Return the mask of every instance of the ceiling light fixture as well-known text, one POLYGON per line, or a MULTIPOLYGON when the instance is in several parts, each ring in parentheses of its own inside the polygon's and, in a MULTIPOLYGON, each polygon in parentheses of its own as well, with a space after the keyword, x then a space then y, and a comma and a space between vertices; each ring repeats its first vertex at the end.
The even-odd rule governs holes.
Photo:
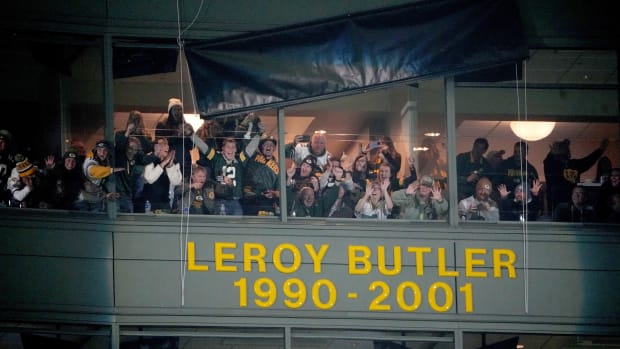
POLYGON ((543 139, 549 135, 553 130, 555 126, 555 122, 533 121, 510 121, 510 127, 513 133, 518 137, 524 140, 529 141, 537 141, 543 139))
POLYGON ((414 147, 411 149, 415 152, 420 151, 426 151, 430 148, 426 147, 414 147))
POLYGON ((204 121, 205 120, 201 118, 199 114, 190 114, 184 113, 184 119, 187 123, 191 124, 194 130, 195 131, 196 131, 203 125, 204 121))
POLYGON ((440 133, 438 132, 428 132, 423 134, 425 135, 423 136, 432 137, 436 137, 440 136, 440 133))

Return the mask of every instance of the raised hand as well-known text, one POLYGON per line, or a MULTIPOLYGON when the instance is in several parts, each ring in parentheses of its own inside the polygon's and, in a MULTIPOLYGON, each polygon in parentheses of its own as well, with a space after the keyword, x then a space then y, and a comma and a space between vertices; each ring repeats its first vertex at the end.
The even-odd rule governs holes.
POLYGON ((31 188, 33 187, 32 178, 31 176, 26 176, 24 177, 20 177, 25 186, 31 188))
POLYGON ((319 190, 319 182, 316 176, 311 176, 310 181, 313 187, 313 190, 316 192, 320 191, 319 190))
POLYGON ((438 186, 433 186, 431 190, 432 194, 431 199, 434 200, 438 201, 442 200, 441 188, 438 186))
POLYGON ((366 190, 365 193, 367 197, 371 197, 370 196, 372 192, 372 184, 371 182, 367 182, 366 186, 366 190))
POLYGON ((417 192, 419 187, 419 182, 417 181, 415 181, 410 184, 409 185, 406 190, 406 194, 413 195, 417 192))
POLYGON ((287 168, 286 172, 287 174, 287 179, 290 180, 291 180, 294 175, 295 175, 296 169, 295 165, 293 164, 291 167, 287 168))
POLYGON ((174 163, 175 155, 175 150, 170 150, 172 151, 169 151, 165 158, 162 160, 161 165, 163 168, 168 167, 172 167, 174 163))
POLYGON ((538 196, 539 192, 542 187, 542 183, 538 180, 536 179, 537 180, 533 180, 532 187, 530 190, 533 196, 538 196))
POLYGON ((125 134, 127 137, 132 134, 132 132, 136 129, 136 125, 133 123, 129 123, 127 126, 125 134))
POLYGON ((55 166, 55 157, 52 155, 50 155, 45 158, 45 164, 47 169, 53 169, 55 166))
POLYGON ((387 193, 389 185, 390 185, 390 181, 387 179, 386 179, 381 182, 381 186, 382 192, 387 193))
POLYGON ((183 126, 183 131, 182 129, 183 135, 187 136, 191 136, 194 132, 192 125, 188 123, 184 123, 183 126))
POLYGON ((498 186, 498 190, 502 198, 503 198, 507 197, 510 193, 510 191, 508 191, 506 186, 505 184, 501 184, 498 186))

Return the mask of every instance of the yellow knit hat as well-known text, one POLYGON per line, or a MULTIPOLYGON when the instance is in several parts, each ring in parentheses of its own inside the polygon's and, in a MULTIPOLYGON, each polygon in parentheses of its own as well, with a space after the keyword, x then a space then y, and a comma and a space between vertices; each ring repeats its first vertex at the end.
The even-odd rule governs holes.
POLYGON ((29 161, 28 159, 18 155, 15 159, 19 161, 16 164, 16 168, 19 176, 22 177, 26 177, 31 175, 35 173, 36 169, 29 161))

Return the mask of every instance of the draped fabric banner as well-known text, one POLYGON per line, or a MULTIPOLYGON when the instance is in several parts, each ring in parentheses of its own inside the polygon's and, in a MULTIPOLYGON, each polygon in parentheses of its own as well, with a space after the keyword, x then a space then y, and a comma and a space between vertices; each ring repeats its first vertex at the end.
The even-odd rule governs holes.
POLYGON ((349 93, 362 89, 423 78, 462 73, 527 58, 527 45, 521 24, 516 0, 431 0, 386 10, 366 13, 303 26, 271 31, 215 43, 191 43, 186 45, 185 50, 199 113, 206 117, 293 104, 321 96, 349 93))

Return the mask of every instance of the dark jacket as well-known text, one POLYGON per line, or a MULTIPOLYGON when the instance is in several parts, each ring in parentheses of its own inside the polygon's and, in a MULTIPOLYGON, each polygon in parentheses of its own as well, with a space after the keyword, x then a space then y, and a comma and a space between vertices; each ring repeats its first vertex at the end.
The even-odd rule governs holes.
POLYGON ((603 154, 603 150, 597 149, 585 157, 578 159, 567 159, 563 156, 560 156, 549 153, 543 161, 548 200, 551 204, 552 209, 562 202, 570 202, 573 188, 580 182, 580 175, 592 167, 603 154))
MULTIPOLYGON (((500 200, 500 220, 507 221, 518 221, 525 216, 524 207, 522 202, 518 202, 513 199, 515 198, 511 195, 500 200)), ((540 208, 540 198, 536 196, 531 196, 531 200, 527 204, 527 221, 533 221, 537 220, 540 208)))

